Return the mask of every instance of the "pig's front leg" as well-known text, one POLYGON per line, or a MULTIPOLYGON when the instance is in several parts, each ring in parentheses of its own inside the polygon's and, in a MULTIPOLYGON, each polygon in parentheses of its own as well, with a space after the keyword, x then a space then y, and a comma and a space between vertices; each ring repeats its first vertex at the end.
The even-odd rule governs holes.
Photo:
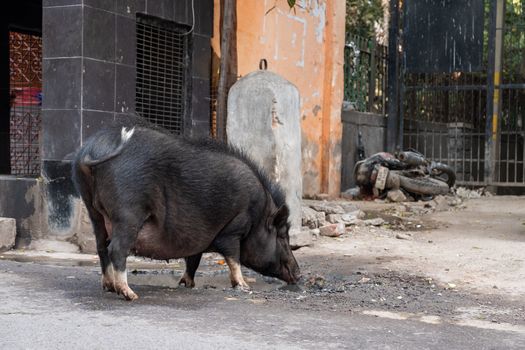
POLYGON ((241 239, 245 234, 246 228, 251 226, 250 223, 250 218, 245 215, 239 215, 228 224, 214 241, 213 246, 217 252, 224 256, 230 270, 230 279, 233 288, 238 288, 245 291, 250 289, 249 285, 244 280, 242 274, 240 261, 241 243, 241 239))
POLYGON ((230 277, 231 283, 233 288, 238 288, 242 290, 250 290, 249 286, 244 280, 241 269, 241 265, 238 257, 225 257, 226 263, 228 264, 230 271, 230 277))

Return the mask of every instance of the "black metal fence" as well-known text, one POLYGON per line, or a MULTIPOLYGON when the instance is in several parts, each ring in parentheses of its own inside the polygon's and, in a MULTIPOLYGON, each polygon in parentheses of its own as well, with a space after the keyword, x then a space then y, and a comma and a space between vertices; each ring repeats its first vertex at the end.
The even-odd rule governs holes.
POLYGON ((402 104, 401 109, 404 123, 403 142, 404 148, 412 148, 416 149, 432 159, 447 163, 455 169, 459 182, 467 182, 471 184, 481 184, 484 180, 485 131, 487 108, 486 74, 457 72, 446 74, 405 74, 402 104))
POLYGON ((451 165, 456 171, 459 184, 468 185, 525 186, 525 0, 467 0, 460 2, 432 2, 430 8, 428 0, 397 1, 400 10, 399 59, 388 60, 386 48, 369 39, 347 33, 345 52, 344 83, 344 99, 357 110, 387 115, 387 102, 398 115, 399 122, 389 123, 389 133, 402 136, 397 141, 397 146, 404 149, 413 148, 431 158, 451 165), (396 84, 398 95, 389 103, 387 95, 387 84, 396 84), (399 67, 396 81, 386 82, 389 67, 399 67), (414 54, 408 58, 408 51, 414 54))
POLYGON ((515 186, 525 186, 525 164, 524 160, 525 138, 525 0, 506 0, 506 4, 504 22, 501 83, 499 87, 501 105, 498 118, 498 141, 494 170, 494 181, 496 185, 515 186))
MULTIPOLYGON (((465 50, 467 39, 458 35, 461 30, 452 30, 456 36, 450 34, 446 39, 455 45, 464 47, 463 52, 456 56, 472 60, 476 63, 465 60, 460 64, 454 63, 455 55, 444 59, 443 55, 435 53, 434 60, 423 67, 401 67, 401 98, 400 111, 403 122, 403 148, 415 148, 431 159, 446 163, 455 169, 458 184, 482 185, 485 181, 485 163, 487 110, 488 66, 488 42, 490 19, 490 6, 483 6, 482 0, 469 0, 467 4, 455 4, 465 12, 461 16, 465 17, 472 7, 478 8, 475 18, 459 18, 458 22, 471 29, 477 25, 477 31, 469 32, 469 39, 478 36, 477 47, 474 42, 470 41, 471 46, 465 50), (425 72, 425 69, 436 70, 438 72, 425 72), (469 66, 477 67, 468 71, 469 66), (421 69, 423 73, 413 73, 421 69)), ((402 45, 412 47, 412 51, 417 52, 416 48, 425 47, 426 43, 416 42, 420 34, 405 35, 402 45)), ((436 18, 449 17, 448 8, 437 5, 431 10, 436 12, 436 18)), ((433 28, 438 32, 447 30, 443 24, 441 28, 433 28)), ((403 19, 416 24, 418 18, 403 19)), ((415 10, 418 5, 416 0, 410 9, 415 10)), ((422 34, 428 36, 432 40, 433 32, 422 34)), ((405 11, 405 17, 411 16, 410 11, 405 11)))
POLYGON ((344 82, 344 100, 348 103, 352 104, 354 109, 363 112, 370 112, 382 114, 386 113, 387 96, 386 92, 387 86, 387 47, 379 44, 372 38, 365 38, 354 34, 348 33, 346 37, 345 49, 344 82))
MULTIPOLYGON (((400 119, 403 132, 402 148, 414 148, 431 158, 447 163, 456 169, 459 184, 472 185, 525 186, 525 164, 524 159, 525 139, 525 0, 484 0, 482 5, 484 10, 483 27, 483 53, 481 66, 472 71, 460 70, 449 73, 441 72, 415 73, 402 66, 401 73, 400 119), (501 48, 498 53, 497 34, 501 30, 501 48), (502 14, 502 23, 497 24, 497 10, 502 14), (497 65, 501 56, 501 70, 497 65)), ((402 42, 403 47, 412 43, 402 42)), ((473 5, 476 1, 469 0, 473 5)))

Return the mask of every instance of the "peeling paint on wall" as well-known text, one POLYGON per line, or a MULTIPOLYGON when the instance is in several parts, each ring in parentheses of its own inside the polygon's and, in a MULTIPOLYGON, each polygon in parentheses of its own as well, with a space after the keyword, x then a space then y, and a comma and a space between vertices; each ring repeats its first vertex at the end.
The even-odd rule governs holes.
MULTIPOLYGON (((307 29, 307 21, 303 18, 285 12, 280 9, 275 9, 266 16, 273 16, 274 22, 271 30, 274 31, 274 59, 285 61, 291 60, 297 67, 305 67, 305 44, 307 29), (282 28, 282 30, 275 30, 278 28, 282 28)), ((263 30, 269 29, 266 24, 266 18, 263 25, 263 30)), ((271 33, 263 32, 263 36, 266 37, 271 33)))
POLYGON ((319 1, 314 1, 315 3, 312 7, 312 15, 318 19, 318 22, 315 28, 316 39, 318 43, 322 43, 325 31, 326 17, 326 5, 327 4, 323 3, 321 5, 319 1))
POLYGON ((312 111, 315 117, 317 117, 318 113, 321 109, 322 108, 318 105, 315 105, 312 111))
MULTIPOLYGON (((320 191, 323 171, 331 171, 325 177, 334 182, 333 193, 337 193, 337 182, 340 175, 334 175, 334 167, 322 167, 322 153, 329 163, 338 163, 332 158, 336 155, 329 139, 340 139, 340 117, 343 93, 342 69, 345 27, 345 1, 309 0, 298 0, 295 10, 290 10, 286 1, 264 0, 266 1, 237 2, 238 19, 237 34, 239 65, 238 69, 239 75, 244 76, 258 69, 260 59, 265 58, 268 62, 268 69, 282 76, 298 87, 301 96, 300 111, 301 125, 304 143, 302 161, 305 194, 314 195, 320 191), (323 137, 323 127, 327 130, 327 134, 323 137)), ((219 27, 215 26, 212 45, 215 49, 219 46, 219 27)), ((218 10, 220 0, 214 0, 218 10)))

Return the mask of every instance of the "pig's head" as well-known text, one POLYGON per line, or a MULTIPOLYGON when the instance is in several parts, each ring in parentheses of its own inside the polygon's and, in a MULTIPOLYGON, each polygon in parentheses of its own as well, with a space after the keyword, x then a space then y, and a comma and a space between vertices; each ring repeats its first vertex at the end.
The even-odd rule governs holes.
POLYGON ((253 231, 250 235, 243 240, 241 252, 241 263, 246 266, 264 275, 278 278, 290 284, 294 284, 300 279, 300 269, 290 247, 289 240, 289 234, 290 224, 288 223, 289 211, 288 206, 284 205, 274 211, 260 224, 258 229, 253 231))

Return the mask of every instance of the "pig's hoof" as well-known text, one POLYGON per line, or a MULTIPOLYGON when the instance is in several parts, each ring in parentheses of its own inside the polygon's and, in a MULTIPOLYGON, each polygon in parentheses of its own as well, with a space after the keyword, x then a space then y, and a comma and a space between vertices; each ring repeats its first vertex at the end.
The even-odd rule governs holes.
POLYGON ((116 291, 113 286, 109 285, 104 285, 103 288, 103 290, 108 292, 115 293, 116 291))
POLYGON ((128 285, 123 283, 116 283, 115 286, 116 291, 118 295, 122 295, 126 300, 131 301, 138 299, 138 297, 128 285))
POLYGON ((133 292, 130 288, 126 288, 128 289, 121 290, 118 294, 122 294, 127 301, 132 301, 138 299, 138 295, 133 292))
POLYGON ((104 279, 102 281, 102 289, 109 292, 116 292, 113 282, 108 281, 104 279))
POLYGON ((195 287, 195 283, 193 279, 185 274, 184 274, 182 278, 180 279, 179 284, 179 285, 183 285, 187 288, 191 288, 195 287))
POLYGON ((232 283, 232 288, 239 291, 246 292, 250 292, 251 288, 245 283, 232 283))

